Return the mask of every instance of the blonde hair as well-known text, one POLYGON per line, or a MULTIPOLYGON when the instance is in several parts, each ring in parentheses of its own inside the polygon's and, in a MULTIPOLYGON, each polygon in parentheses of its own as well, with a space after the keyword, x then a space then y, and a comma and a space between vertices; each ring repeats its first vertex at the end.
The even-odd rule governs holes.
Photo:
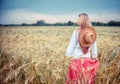
POLYGON ((83 13, 79 14, 79 16, 81 24, 80 23, 81 28, 90 27, 92 26, 88 16, 86 13, 83 13))

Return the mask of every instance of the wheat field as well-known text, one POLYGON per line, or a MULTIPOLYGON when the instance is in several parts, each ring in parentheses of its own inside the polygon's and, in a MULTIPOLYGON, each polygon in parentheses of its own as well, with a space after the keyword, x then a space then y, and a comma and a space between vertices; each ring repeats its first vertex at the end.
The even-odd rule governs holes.
MULTIPOLYGON (((0 84, 65 84, 66 81, 67 67, 71 58, 65 56, 66 49, 70 40, 73 30, 79 27, 75 27, 59 26, 61 27, 55 26, 50 26, 36 27, 32 26, 28 27, 20 26, 22 27, 0 27, 0 84)), ((97 32, 97 40, 98 56, 100 63, 100 67, 95 78, 95 84, 120 84, 120 27, 94 27, 97 32)))

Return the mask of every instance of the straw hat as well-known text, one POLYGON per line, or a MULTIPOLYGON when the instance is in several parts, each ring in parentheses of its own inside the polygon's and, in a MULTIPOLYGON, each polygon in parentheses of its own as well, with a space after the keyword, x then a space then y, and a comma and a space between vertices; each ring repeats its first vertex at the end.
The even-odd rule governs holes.
POLYGON ((95 41, 97 36, 96 33, 95 29, 91 27, 87 27, 83 29, 80 31, 80 38, 79 39, 81 46, 86 47, 90 47, 95 41))

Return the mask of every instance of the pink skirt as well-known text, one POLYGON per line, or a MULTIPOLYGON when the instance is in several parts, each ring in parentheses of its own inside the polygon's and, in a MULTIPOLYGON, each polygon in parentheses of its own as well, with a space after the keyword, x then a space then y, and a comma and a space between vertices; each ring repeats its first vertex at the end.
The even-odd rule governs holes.
POLYGON ((100 64, 98 60, 92 60, 89 58, 82 58, 78 59, 74 59, 70 60, 70 63, 68 67, 67 78, 66 84, 94 84, 94 78, 96 74, 96 72, 98 69, 100 64))

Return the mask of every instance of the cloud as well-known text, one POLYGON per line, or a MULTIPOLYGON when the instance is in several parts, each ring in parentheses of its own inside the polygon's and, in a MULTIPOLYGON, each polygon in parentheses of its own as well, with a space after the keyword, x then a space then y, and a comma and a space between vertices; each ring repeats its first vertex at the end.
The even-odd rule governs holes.
MULTIPOLYGON (((12 10, 2 11, 0 13, 0 19, 1 17, 0 24, 17 24, 26 23, 30 23, 30 24, 32 23, 36 23, 36 21, 41 20, 45 20, 46 23, 51 23, 62 22, 66 22, 70 20, 74 22, 77 22, 77 18, 79 13, 72 14, 54 15, 49 14, 37 13, 28 11, 25 9, 16 9, 12 10)), ((88 13, 90 17, 90 20, 93 21, 108 22, 108 21, 113 20, 120 21, 120 14, 118 13, 103 12, 103 13, 92 14, 90 13, 91 14, 88 13)))
POLYGON ((34 23, 38 20, 45 20, 46 22, 50 22, 51 23, 56 21, 60 21, 59 20, 57 17, 50 15, 49 15, 38 13, 29 12, 23 9, 17 9, 19 10, 15 10, 3 11, 0 17, 2 18, 2 21, 0 23, 10 23, 8 24, 13 23, 18 23, 16 24, 25 23, 23 22, 28 23, 34 23))
POLYGON ((102 13, 91 14, 89 15, 92 22, 93 21, 97 21, 106 23, 112 20, 116 21, 120 21, 120 13, 114 12, 100 12, 102 13))
POLYGON ((34 23, 39 20, 45 20, 46 23, 51 23, 62 22, 66 22, 70 20, 73 20, 73 22, 76 18, 73 19, 72 17, 76 17, 72 15, 53 15, 40 13, 36 13, 27 11, 24 9, 18 9, 16 10, 11 10, 5 11, 1 11, 0 16, 1 20, 0 21, 0 25, 1 23, 4 24, 13 24, 14 22, 14 24, 29 23, 34 23))

